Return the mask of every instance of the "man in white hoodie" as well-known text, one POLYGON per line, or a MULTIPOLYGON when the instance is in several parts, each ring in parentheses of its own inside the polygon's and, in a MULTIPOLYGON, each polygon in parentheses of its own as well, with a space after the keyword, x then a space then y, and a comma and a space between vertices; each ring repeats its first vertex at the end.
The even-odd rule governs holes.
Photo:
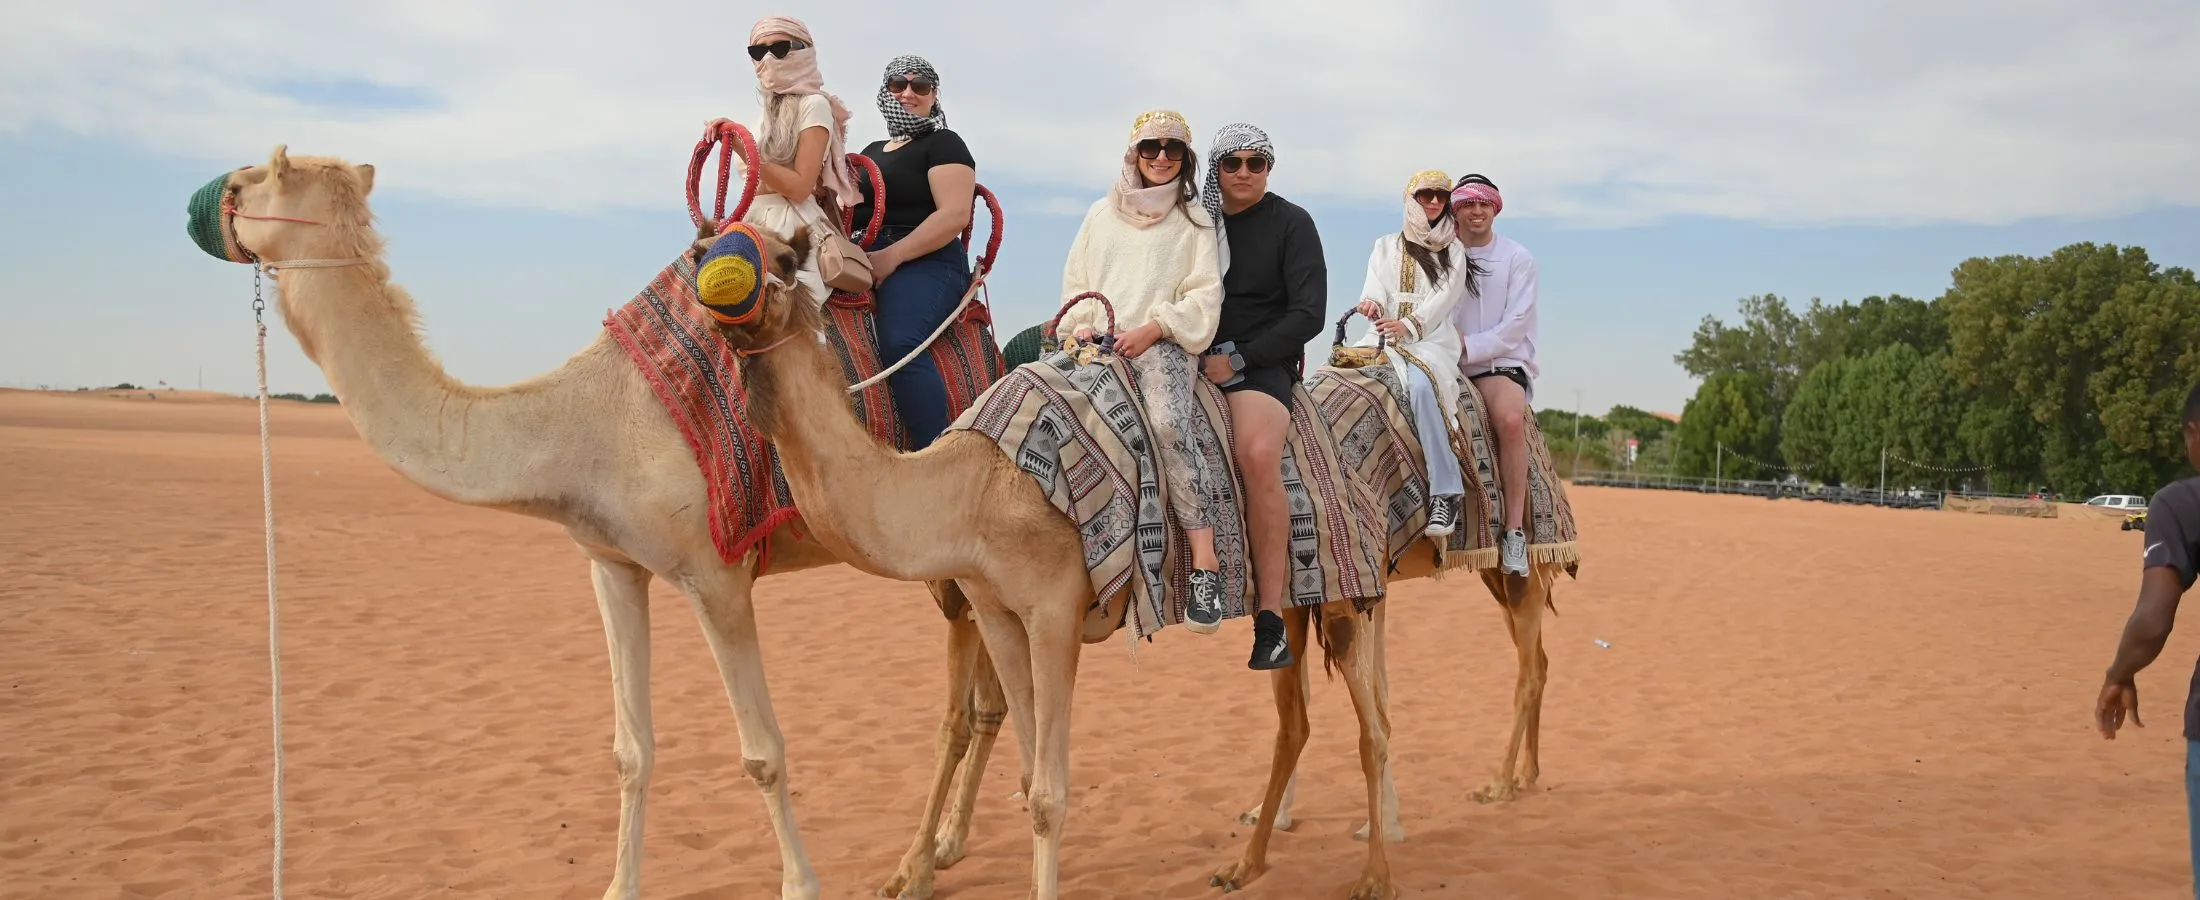
POLYGON ((1495 233, 1494 220, 1504 207, 1497 186, 1485 176, 1471 173, 1459 179, 1451 195, 1459 239, 1482 273, 1475 276, 1481 289, 1473 296, 1462 297, 1453 310, 1453 320, 1464 342, 1459 371, 1474 384, 1487 407, 1495 437, 1502 500, 1500 553, 1502 571, 1525 577, 1529 572, 1523 524, 1528 483, 1525 419, 1537 374, 1537 267, 1533 255, 1518 242, 1495 233))

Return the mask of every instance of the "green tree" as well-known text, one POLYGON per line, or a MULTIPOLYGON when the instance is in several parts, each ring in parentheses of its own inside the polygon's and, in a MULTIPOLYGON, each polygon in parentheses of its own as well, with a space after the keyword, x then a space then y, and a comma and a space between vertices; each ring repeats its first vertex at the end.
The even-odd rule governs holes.
MULTIPOLYGON (((1704 379, 1693 398, 1686 403, 1676 435, 1675 462, 1678 473, 1686 477, 1711 477, 1717 471, 1720 445, 1744 457, 1777 465, 1779 446, 1777 414, 1768 393, 1764 377, 1748 372, 1717 372, 1704 379)), ((1736 477, 1770 477, 1775 472, 1753 471, 1760 467, 1745 464, 1729 473, 1736 477)))
POLYGON ((1692 338, 1691 346, 1674 357, 1688 374, 1703 379, 1722 373, 1746 374, 1754 377, 1769 394, 1773 410, 1782 409, 1801 371, 1798 341, 1805 322, 1777 295, 1768 294, 1743 298, 1738 304, 1742 322, 1730 327, 1714 316, 1705 316, 1692 338))

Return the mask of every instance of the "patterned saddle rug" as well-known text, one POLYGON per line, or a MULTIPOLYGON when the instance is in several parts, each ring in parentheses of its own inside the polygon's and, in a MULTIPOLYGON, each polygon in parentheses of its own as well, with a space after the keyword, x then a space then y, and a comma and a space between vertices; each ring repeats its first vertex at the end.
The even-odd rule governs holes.
MULTIPOLYGON (((1286 602, 1296 607, 1349 598, 1363 610, 1383 596, 1385 578, 1416 544, 1429 548, 1438 571, 1497 567, 1501 500, 1487 408, 1471 383, 1461 383, 1460 426, 1451 433, 1468 489, 1460 526, 1439 545, 1426 538, 1428 483, 1425 461, 1405 387, 1388 365, 1352 369, 1318 368, 1298 387, 1284 469, 1292 523, 1292 578, 1286 602)), ((1181 620, 1190 571, 1189 545, 1176 521, 1148 435, 1146 408, 1125 363, 1111 356, 1083 366, 1040 343, 1036 326, 1016 335, 1003 350, 1011 371, 949 428, 985 433, 1047 492, 1054 506, 1078 524, 1097 603, 1128 585, 1133 633, 1142 638, 1181 620)), ((1533 571, 1577 575, 1580 553, 1572 510, 1531 413, 1528 419, 1530 488, 1524 524, 1533 571)), ((1236 484, 1230 482, 1231 504, 1212 513, 1229 618, 1249 613, 1251 584, 1236 484)), ((1213 428, 1225 453, 1231 445, 1228 408, 1219 389, 1201 383, 1202 427, 1213 428)))
MULTIPOLYGON (((722 559, 732 564, 752 549, 759 551, 759 574, 768 566, 770 532, 799 516, 782 471, 776 449, 747 422, 747 400, 732 350, 697 301, 695 265, 683 251, 628 303, 606 314, 604 325, 642 373, 690 446, 709 490, 711 535, 722 559)), ((950 417, 960 415, 1003 371, 986 304, 973 301, 928 350, 946 386, 950 417)), ((846 384, 855 384, 878 373, 893 360, 880 361, 874 306, 869 296, 836 294, 827 301, 826 337, 841 362, 846 384)), ((850 397, 851 406, 877 441, 906 451, 911 443, 892 405, 888 384, 883 380, 850 397)))

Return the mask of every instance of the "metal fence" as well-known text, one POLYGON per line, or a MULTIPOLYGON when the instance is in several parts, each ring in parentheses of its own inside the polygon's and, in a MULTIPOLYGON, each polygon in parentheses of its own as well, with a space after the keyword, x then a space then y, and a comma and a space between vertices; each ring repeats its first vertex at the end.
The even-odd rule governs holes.
POLYGON ((1785 498, 1850 505, 1865 505, 1907 509, 1942 509, 1948 498, 1981 499, 2029 499, 2026 495, 1910 488, 1881 491, 1875 487, 1830 486, 1794 480, 1715 479, 1681 477, 1662 473, 1583 470, 1570 483, 1579 485, 1677 491, 1763 497, 1774 500, 1785 498))

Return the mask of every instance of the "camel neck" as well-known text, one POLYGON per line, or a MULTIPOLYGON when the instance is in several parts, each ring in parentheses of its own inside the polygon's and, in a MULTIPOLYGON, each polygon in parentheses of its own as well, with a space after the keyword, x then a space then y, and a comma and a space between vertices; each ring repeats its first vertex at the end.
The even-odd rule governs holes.
POLYGON ((388 280, 388 269, 378 261, 359 267, 289 270, 282 274, 284 321, 306 352, 321 369, 359 435, 400 475, 433 494, 459 503, 541 513, 544 506, 557 506, 557 493, 546 485, 518 483, 521 472, 557 472, 555 462, 541 456, 580 449, 544 431, 563 417, 582 415, 580 409, 551 414, 557 382, 543 378, 504 389, 479 389, 453 379, 425 347, 416 328, 416 310, 406 293, 388 280))
POLYGON ((854 415, 839 365, 815 336, 803 333, 745 361, 742 378, 750 400, 750 421, 777 447, 785 477, 807 528, 842 560, 867 573, 902 580, 931 580, 963 574, 958 542, 940 541, 936 530, 911 524, 938 521, 927 508, 931 497, 976 497, 990 467, 969 452, 968 435, 947 434, 924 451, 903 454, 878 442, 854 415))

